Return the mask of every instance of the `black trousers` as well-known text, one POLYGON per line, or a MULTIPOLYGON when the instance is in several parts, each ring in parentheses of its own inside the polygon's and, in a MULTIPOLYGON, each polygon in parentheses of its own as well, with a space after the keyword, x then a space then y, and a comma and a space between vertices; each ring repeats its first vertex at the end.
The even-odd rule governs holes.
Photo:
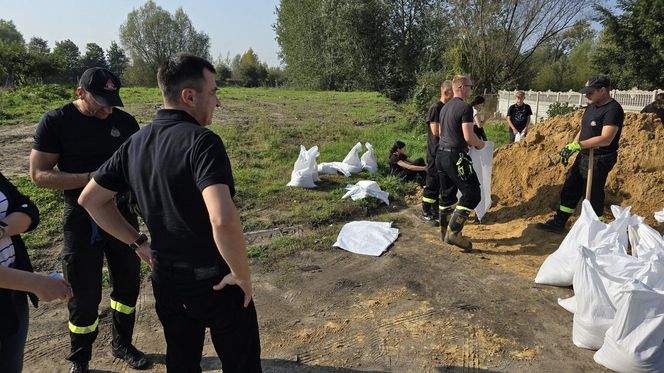
MULTIPOLYGON (((405 169, 403 169, 395 175, 406 181, 413 181, 417 182, 420 186, 424 186, 425 184, 427 172, 425 171, 416 171, 405 169)), ((423 158, 417 158, 410 164, 418 166, 426 166, 423 158)))
POLYGON ((437 204, 440 193, 440 186, 438 172, 436 166, 435 159, 435 152, 433 156, 427 153, 427 161, 426 180, 425 185, 423 191, 423 198, 428 199, 427 203, 437 204))
MULTIPOLYGON (((96 226, 85 210, 81 206, 65 203, 64 223, 64 248, 61 254, 63 262, 63 273, 66 280, 71 284, 73 296, 68 302, 71 349, 67 359, 71 361, 85 362, 91 359, 92 345, 98 334, 98 309, 102 294, 102 271, 104 255, 106 259, 112 287, 111 295, 113 346, 125 346, 131 343, 135 319, 135 306, 140 286, 140 259, 130 247, 114 238, 96 226)), ((120 210, 130 223, 136 228, 138 227, 136 217, 129 213, 127 206, 121 206, 120 210)))
POLYGON ((450 207, 458 202, 458 205, 472 210, 478 205, 481 199, 481 195, 480 184, 475 171, 465 180, 461 180, 459 177, 456 164, 460 156, 460 151, 452 150, 452 151, 441 148, 438 152, 436 158, 436 165, 439 177, 440 189, 440 196, 439 205, 441 208, 446 207, 450 207), (462 195, 459 201, 457 199, 457 191, 461 190, 462 195))
POLYGON ((205 334, 205 329, 209 328, 212 341, 225 373, 246 373, 261 372, 259 331, 255 307, 253 301, 245 309, 243 305, 244 292, 237 286, 228 285, 219 291, 212 289, 229 271, 225 263, 208 263, 198 266, 185 262, 175 262, 153 255, 154 267, 152 282, 156 305, 157 314, 163 326, 167 346, 166 363, 168 373, 199 373, 205 334))
MULTIPOLYGON (((560 210, 569 213, 573 213, 578 203, 585 195, 589 160, 589 156, 584 154, 579 154, 567 174, 561 193, 561 203, 560 210)), ((594 155, 592 183, 590 197, 590 202, 597 216, 603 216, 605 196, 605 184, 609 173, 617 162, 617 152, 604 155, 594 155)))

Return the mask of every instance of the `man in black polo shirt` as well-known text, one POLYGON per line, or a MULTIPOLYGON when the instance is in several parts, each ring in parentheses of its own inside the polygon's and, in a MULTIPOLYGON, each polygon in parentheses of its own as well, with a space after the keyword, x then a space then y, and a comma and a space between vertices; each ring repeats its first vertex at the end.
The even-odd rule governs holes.
POLYGON ((231 167, 222 141, 219 136, 204 127, 211 123, 214 110, 221 104, 216 94, 215 70, 209 62, 193 55, 177 54, 167 59, 159 68, 158 81, 164 100, 164 109, 159 111, 154 121, 129 139, 100 169, 78 199, 101 227, 122 241, 136 247, 138 254, 153 266, 152 281, 157 313, 163 326, 167 345, 166 363, 168 373, 199 372, 206 327, 210 329, 212 341, 221 361, 225 373, 242 372, 261 372, 259 334, 245 244, 240 219, 232 199, 235 191, 231 167), (148 244, 147 238, 127 223, 110 202, 116 194, 128 190, 134 194, 152 238, 152 245, 148 244))
POLYGON ((589 162, 589 149, 594 148, 594 162, 590 202, 597 216, 601 218, 603 214, 605 197, 604 188, 609 173, 617 161, 617 152, 624 119, 624 111, 620 104, 610 96, 611 83, 607 77, 600 76, 591 78, 580 92, 586 95, 589 104, 582 118, 581 128, 572 143, 568 144, 560 151, 561 161, 564 165, 568 165, 568 160, 573 153, 580 151, 566 177, 561 194, 561 202, 555 216, 547 222, 538 224, 537 228, 557 233, 564 232, 565 224, 570 216, 574 211, 579 201, 584 195, 586 185, 589 162))
MULTIPOLYGON (((112 351, 114 356, 122 358, 133 368, 144 369, 149 365, 148 359, 131 344, 135 318, 135 306, 140 286, 140 260, 128 246, 112 237, 98 227, 83 208, 77 202, 78 196, 93 174, 120 146, 123 142, 139 129, 137 121, 130 115, 114 107, 123 105, 119 95, 120 81, 114 74, 104 68, 90 68, 83 73, 76 91, 79 98, 75 101, 45 114, 37 127, 30 159, 30 175, 36 186, 64 191, 64 246, 62 254, 64 275, 73 290, 73 296, 68 302, 71 351, 67 359, 72 362, 71 372, 87 372, 92 353, 92 345, 98 333, 98 307, 101 300, 103 258, 106 257, 113 289, 110 296, 112 312, 112 351)), ((138 226, 136 217, 130 212, 127 196, 117 197, 117 207, 134 228, 138 226)))
POLYGON ((427 135, 427 172, 426 183, 424 187, 422 201, 422 213, 421 218, 424 222, 433 226, 438 225, 438 219, 439 215, 438 208, 438 200, 440 192, 438 172, 437 171, 435 161, 439 139, 439 114, 444 104, 452 98, 453 94, 451 81, 445 80, 440 88, 441 94, 440 99, 431 106, 428 112, 425 128, 427 135))
POLYGON ((441 238, 445 242, 459 247, 467 251, 472 250, 472 243, 466 238, 462 236, 461 232, 470 213, 479 203, 481 199, 480 185, 476 174, 473 169, 472 162, 468 154, 468 147, 473 146, 478 149, 484 148, 484 142, 478 138, 474 131, 473 114, 472 106, 462 100, 469 98, 472 91, 472 82, 467 76, 458 76, 453 79, 452 84, 454 98, 445 104, 440 113, 440 139, 438 151, 436 158, 436 166, 439 174, 441 195, 439 205, 440 216, 441 238), (462 192, 461 199, 457 200, 457 190, 462 192))

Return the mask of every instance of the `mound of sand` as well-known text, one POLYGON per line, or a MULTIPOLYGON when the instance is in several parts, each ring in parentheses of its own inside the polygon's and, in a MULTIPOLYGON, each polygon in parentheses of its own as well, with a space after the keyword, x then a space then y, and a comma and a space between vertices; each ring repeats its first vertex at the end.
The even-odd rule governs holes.
MULTIPOLYGON (((525 218, 545 214, 557 209, 561 189, 568 168, 560 164, 558 152, 563 146, 571 141, 579 130, 583 111, 579 111, 563 116, 555 117, 533 126, 525 139, 517 143, 499 148, 494 155, 492 192, 495 205, 492 209, 491 218, 503 221, 519 218, 525 218)), ((624 206, 632 206, 632 213, 645 217, 648 224, 657 225, 652 213, 664 209, 664 124, 653 114, 627 113, 621 137, 618 162, 610 174, 606 186, 605 216, 611 217, 609 206, 613 204, 624 206)))

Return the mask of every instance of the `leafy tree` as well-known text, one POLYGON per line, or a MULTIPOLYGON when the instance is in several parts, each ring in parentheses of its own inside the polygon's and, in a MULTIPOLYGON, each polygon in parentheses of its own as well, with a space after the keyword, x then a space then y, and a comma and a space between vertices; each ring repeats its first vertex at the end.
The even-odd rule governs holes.
POLYGON ((39 37, 32 37, 27 45, 27 48, 28 52, 35 53, 41 53, 45 54, 50 53, 50 49, 46 40, 39 37))
POLYGON ((0 19, 0 81, 6 87, 13 87, 21 78, 26 66, 27 60, 27 54, 22 34, 16 28, 13 22, 0 19))
POLYGON ((62 66, 62 82, 68 84, 78 84, 78 79, 83 70, 80 63, 81 57, 79 48, 71 40, 67 39, 62 41, 56 41, 53 51, 53 55, 57 58, 60 66, 62 66))
POLYGON ((224 85, 228 79, 231 79, 232 72, 231 70, 226 63, 222 61, 218 61, 215 67, 216 72, 216 76, 215 79, 222 85, 224 85))
POLYGON ((241 57, 238 70, 238 74, 240 82, 244 87, 256 87, 262 85, 267 75, 267 69, 264 64, 261 64, 255 52, 250 48, 241 57))
POLYGON ((276 88, 285 86, 288 82, 284 70, 280 67, 267 67, 267 76, 265 80, 267 86, 270 87, 276 87, 276 88))
POLYGON ((110 47, 106 52, 107 62, 108 68, 118 76, 123 77, 129 63, 129 60, 124 51, 115 41, 112 41, 110 47))
POLYGON ((86 46, 86 50, 85 54, 81 58, 81 65, 82 71, 93 67, 101 67, 106 68, 108 67, 103 49, 96 43, 88 43, 86 46))
POLYGON ((139 64, 141 68, 150 72, 150 83, 154 84, 158 67, 166 58, 178 52, 188 52, 209 59, 209 50, 210 44, 208 35, 202 32, 197 32, 193 26, 191 21, 182 8, 178 8, 173 15, 159 6, 154 1, 150 0, 141 7, 130 12, 126 20, 120 27, 120 41, 128 52, 133 62, 139 64))
POLYGON ((597 7, 604 28, 599 40, 597 50, 593 57, 594 63, 600 72, 611 77, 617 88, 627 89, 636 86, 642 89, 652 89, 664 87, 664 75, 662 71, 664 62, 664 0, 618 0, 618 7, 621 11, 619 15, 614 15, 607 8, 597 7))
POLYGON ((16 28, 12 20, 7 21, 3 19, 0 19, 0 39, 1 41, 17 43, 24 46, 25 42, 23 36, 16 28))

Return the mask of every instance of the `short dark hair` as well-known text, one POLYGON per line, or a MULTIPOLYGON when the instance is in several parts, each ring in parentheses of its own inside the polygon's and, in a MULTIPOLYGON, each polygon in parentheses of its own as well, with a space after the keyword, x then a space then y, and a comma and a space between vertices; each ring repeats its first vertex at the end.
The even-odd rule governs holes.
POLYGON ((211 63, 203 58, 191 54, 183 53, 178 53, 171 56, 164 61, 159 68, 157 74, 158 84, 166 102, 174 104, 178 103, 180 92, 185 88, 201 89, 204 71, 206 69, 215 74, 216 71, 211 63))
POLYGON ((400 149, 406 146, 406 145, 404 142, 397 140, 392 147, 390 153, 394 153, 397 149, 400 149))
POLYGON ((485 98, 483 96, 479 95, 475 97, 471 103, 471 106, 476 106, 474 105, 482 104, 485 102, 485 98))

